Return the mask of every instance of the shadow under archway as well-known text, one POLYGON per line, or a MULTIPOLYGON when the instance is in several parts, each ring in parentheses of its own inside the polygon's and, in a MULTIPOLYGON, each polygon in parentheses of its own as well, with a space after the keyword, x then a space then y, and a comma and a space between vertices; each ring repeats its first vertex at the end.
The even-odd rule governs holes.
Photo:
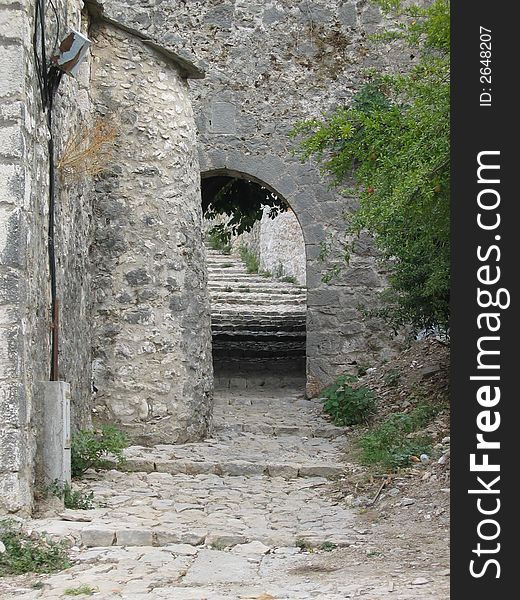
POLYGON ((287 200, 266 183, 244 173, 220 169, 202 173, 201 182, 203 212, 206 218, 206 238, 209 284, 212 306, 213 361, 216 378, 242 377, 283 378, 305 380, 306 360, 306 328, 305 245, 300 225, 287 200))

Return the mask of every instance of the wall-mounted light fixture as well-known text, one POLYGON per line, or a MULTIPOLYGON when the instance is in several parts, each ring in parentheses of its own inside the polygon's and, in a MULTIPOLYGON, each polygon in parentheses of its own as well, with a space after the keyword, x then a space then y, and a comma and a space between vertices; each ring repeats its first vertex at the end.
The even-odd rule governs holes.
POLYGON ((89 39, 78 31, 72 29, 60 44, 58 50, 51 58, 51 63, 62 71, 72 76, 76 76, 91 44, 89 39))

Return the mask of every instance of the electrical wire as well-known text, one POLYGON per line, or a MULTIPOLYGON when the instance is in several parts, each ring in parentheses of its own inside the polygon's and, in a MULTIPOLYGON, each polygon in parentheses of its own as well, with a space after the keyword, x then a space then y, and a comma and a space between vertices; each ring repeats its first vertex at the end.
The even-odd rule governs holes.
MULTIPOLYGON (((49 267, 51 302, 51 357, 50 380, 54 381, 59 379, 58 362, 58 310, 57 287, 57 268, 55 238, 55 217, 56 207, 54 143, 52 113, 54 97, 58 89, 63 73, 53 65, 47 63, 45 16, 45 0, 36 0, 33 39, 33 48, 35 63, 35 70, 43 108, 47 110, 47 124, 49 133, 48 144, 49 176, 49 196, 48 205, 49 209, 47 242, 49 267)), ((56 34, 52 54, 56 49, 58 44, 60 32, 60 23, 59 14, 53 0, 49 0, 54 14, 56 25, 56 34)))

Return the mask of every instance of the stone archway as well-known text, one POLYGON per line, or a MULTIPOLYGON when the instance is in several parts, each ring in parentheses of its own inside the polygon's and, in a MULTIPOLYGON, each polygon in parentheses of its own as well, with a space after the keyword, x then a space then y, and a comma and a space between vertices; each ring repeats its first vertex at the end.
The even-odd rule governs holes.
POLYGON ((203 212, 218 220, 208 221, 208 232, 213 232, 214 236, 208 235, 208 283, 212 305, 213 360, 216 384, 242 378, 248 381, 289 381, 300 384, 306 374, 306 248, 302 229, 290 204, 278 191, 267 183, 246 173, 225 169, 218 169, 201 173, 201 183, 203 212), (224 224, 231 220, 243 222, 244 217, 249 225, 244 233, 232 236, 231 245, 221 239, 222 228, 229 234, 229 230, 224 224))

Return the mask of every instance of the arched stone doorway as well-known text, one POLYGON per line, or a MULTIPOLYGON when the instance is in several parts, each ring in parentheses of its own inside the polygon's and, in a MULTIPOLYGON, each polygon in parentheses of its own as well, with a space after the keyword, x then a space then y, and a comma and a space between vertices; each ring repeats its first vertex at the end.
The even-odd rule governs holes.
POLYGON ((250 382, 269 381, 306 382, 306 248, 301 226, 287 199, 265 181, 246 173, 228 169, 216 169, 201 173, 202 206, 206 219, 206 233, 209 288, 212 304, 213 359, 216 385, 231 379, 245 379, 250 382))

